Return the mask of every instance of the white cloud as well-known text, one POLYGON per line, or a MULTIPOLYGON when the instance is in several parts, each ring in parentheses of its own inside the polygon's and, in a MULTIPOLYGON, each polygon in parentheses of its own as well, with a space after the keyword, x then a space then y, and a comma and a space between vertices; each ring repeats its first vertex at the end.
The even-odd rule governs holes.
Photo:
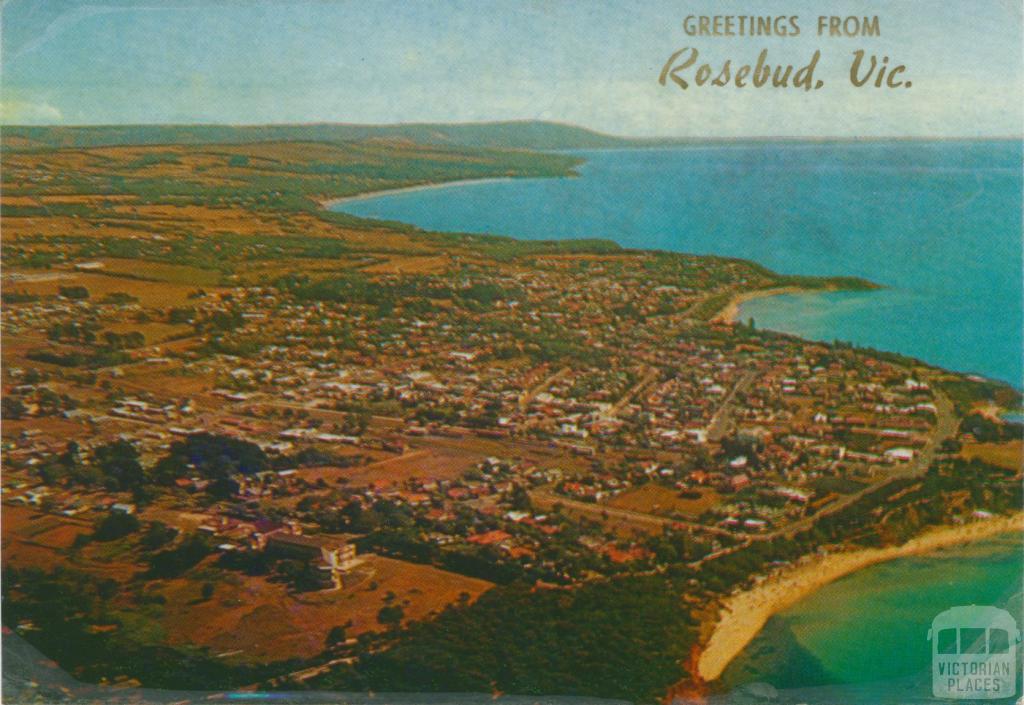
POLYGON ((46 102, 5 101, 0 104, 0 123, 7 124, 51 124, 63 122, 63 115, 58 108, 46 102))

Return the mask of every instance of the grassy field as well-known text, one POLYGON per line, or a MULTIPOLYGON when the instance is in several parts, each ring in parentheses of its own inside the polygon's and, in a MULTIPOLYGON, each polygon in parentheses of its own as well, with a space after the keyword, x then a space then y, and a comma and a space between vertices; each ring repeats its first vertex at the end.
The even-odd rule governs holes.
POLYGON ((398 457, 385 460, 362 467, 353 469, 352 481, 359 484, 366 483, 381 483, 397 485, 410 478, 422 478, 455 479, 482 460, 485 456, 467 451, 460 451, 447 448, 440 449, 417 449, 398 457))
POLYGON ((636 489, 628 491, 616 496, 607 502, 608 506, 640 512, 665 516, 682 515, 689 518, 696 517, 720 503, 721 498, 713 489, 699 489, 700 498, 692 498, 682 497, 679 491, 656 484, 648 484, 636 489))
MULTIPOLYGON (((80 519, 42 513, 32 508, 5 505, 2 512, 3 562, 5 566, 32 567, 48 570, 69 565, 68 550, 78 535, 92 533, 92 523, 80 519)), ((134 569, 131 564, 97 559, 102 557, 94 554, 92 558, 74 562, 76 566, 94 573, 117 578, 130 576, 134 569)))
POLYGON ((75 127, 44 127, 12 126, 5 128, 4 145, 6 149, 39 149, 59 147, 83 147, 149 144, 153 145, 275 142, 283 140, 340 143, 355 141, 388 140, 454 147, 530 149, 576 149, 665 144, 674 141, 621 138, 562 123, 538 121, 507 121, 501 122, 456 124, 438 123, 379 125, 333 123, 235 126, 223 125, 130 125, 75 127))
POLYGON ((103 272, 113 276, 122 275, 131 278, 138 278, 174 284, 188 285, 192 287, 215 287, 221 279, 220 273, 214 270, 182 265, 176 265, 159 262, 149 262, 126 259, 108 258, 99 261, 104 265, 103 272))
POLYGON ((133 332, 143 333, 147 345, 152 345, 190 335, 193 331, 192 327, 186 324, 172 324, 153 321, 144 323, 136 323, 128 322, 107 324, 103 329, 122 334, 133 332))
POLYGON ((971 443, 965 444, 961 452, 962 456, 968 459, 978 458, 985 462, 1014 471, 1020 471, 1024 466, 1024 442, 1017 440, 1001 443, 971 443))
POLYGON ((184 577, 149 586, 167 599, 160 621, 170 643, 183 645, 194 644, 208 647, 213 654, 229 654, 234 661, 257 663, 289 658, 314 656, 323 650, 326 636, 331 627, 349 625, 346 630, 350 636, 382 629, 375 616, 387 604, 401 605, 407 619, 420 620, 454 602, 464 593, 474 598, 491 587, 490 583, 422 565, 376 556, 368 556, 358 570, 363 575, 356 584, 342 589, 317 592, 293 593, 284 584, 234 573, 221 577, 211 600, 202 600, 200 595, 205 573, 210 570, 201 564, 184 577))
MULTIPOLYGON (((421 184, 488 177, 560 177, 573 173, 576 157, 389 140, 122 145, 102 141, 132 127, 83 133, 23 131, 12 139, 28 151, 6 151, 2 195, 5 292, 29 294, 19 330, 5 336, 4 364, 40 370, 50 384, 99 420, 68 420, 56 416, 4 423, 5 442, 33 429, 39 455, 61 452, 69 439, 112 439, 130 428, 150 439, 161 424, 102 418, 122 398, 152 393, 160 403, 191 400, 198 411, 179 424, 219 432, 238 426, 223 413, 245 417, 251 437, 266 442, 284 427, 318 420, 344 426, 352 412, 343 399, 294 402, 259 382, 257 396, 228 410, 215 388, 232 386, 230 370, 251 363, 211 358, 217 352, 244 358, 289 336, 294 309, 277 304, 293 300, 311 304, 304 278, 355 282, 343 315, 293 326, 302 334, 274 370, 320 365, 332 375, 344 367, 376 367, 386 379, 410 358, 392 365, 388 325, 417 314, 415 304, 446 309, 457 322, 450 341, 503 338, 502 317, 485 312, 493 297, 519 297, 539 272, 567 283, 592 273, 612 282, 643 277, 698 293, 766 286, 782 278, 746 262, 667 253, 626 252, 610 241, 529 242, 491 236, 427 233, 403 224, 368 221, 323 209, 330 198, 421 184), (64 332, 87 312, 92 315, 90 332, 143 333, 146 349, 64 332), (496 273, 504 282, 479 299, 467 296, 466 282, 496 273), (57 298, 61 287, 86 287, 96 308, 57 298), (33 363, 27 353, 49 345, 55 350, 80 353, 33 363), (189 313, 170 309, 206 304, 205 318, 189 324, 189 313), (262 309, 256 323, 237 324, 249 304, 262 309), (236 308, 238 316, 225 322, 210 314, 236 308), (393 315, 374 311, 384 303, 396 306, 393 315), (432 278, 447 280, 442 287, 422 287, 432 278), (316 402, 346 410, 306 408, 316 402), (351 325, 378 317, 382 325, 351 325), (49 138, 62 149, 43 149, 49 138)), ((453 632, 456 643, 443 652, 472 663, 477 636, 494 641, 496 660, 469 668, 490 688, 501 674, 543 675, 553 654, 564 658, 553 684, 608 676, 602 693, 633 695, 678 678, 679 648, 689 634, 677 587, 657 576, 554 592, 519 584, 491 590, 491 583, 419 564, 367 554, 344 589, 299 593, 281 579, 224 569, 215 554, 172 578, 153 580, 146 574, 156 552, 139 535, 74 546, 105 510, 73 520, 8 506, 3 513, 4 566, 72 567, 119 584, 102 617, 117 622, 142 645, 199 646, 221 662, 258 663, 318 655, 330 628, 346 624, 349 636, 385 629, 377 615, 384 605, 402 606, 405 620, 423 623, 452 603, 478 599, 467 612, 492 601, 476 631, 453 632), (660 660, 659 671, 640 675, 628 670, 660 660), (509 652, 520 656, 517 672, 506 667, 509 652), (585 648, 565 651, 566 633, 585 648), (621 672, 606 665, 626 653, 621 672)), ((373 415, 360 446, 317 444, 336 456, 359 455, 367 462, 350 468, 323 466, 298 469, 299 479, 395 487, 412 478, 458 479, 490 455, 530 468, 559 469, 566 478, 595 472, 593 461, 552 445, 544 434, 496 439, 461 430, 447 436, 404 436, 410 450, 400 454, 366 448, 400 435, 413 410, 396 397, 376 395, 351 407, 373 415)), ((711 489, 693 497, 650 483, 600 504, 575 503, 564 511, 624 537, 660 534, 675 516, 692 519, 723 500, 711 489)), ((530 388, 578 361, 591 365, 596 346, 560 346, 563 328, 544 325, 529 344, 545 354, 514 348, 484 363, 513 370, 502 388, 530 388)), ((189 534, 211 519, 203 510, 214 496, 174 488, 148 507, 125 491, 117 500, 139 502, 142 522, 160 520, 189 534)), ((290 511, 312 494, 336 509, 345 501, 329 487, 259 497, 258 513, 277 520, 288 514, 314 530, 317 514, 290 511)), ((159 434, 144 446, 147 466, 170 438, 159 434)), ((538 513, 567 501, 551 492, 535 502, 538 513)), ((625 450, 601 450, 610 466, 625 461, 625 450)), ((799 420, 811 416, 812 399, 800 398, 799 420)), ((330 456, 310 462, 347 464, 330 456)), ((664 312, 648 319, 656 331, 664 312)), ((528 326, 517 325, 513 334, 529 335, 528 326)), ((607 383, 614 394, 621 375, 607 383)))
MULTIPOLYGON (((6 567, 53 569, 65 565, 122 583, 124 604, 130 604, 129 593, 163 596, 164 603, 138 612, 139 629, 154 630, 171 645, 208 647, 213 654, 228 654, 234 662, 257 663, 315 656, 323 650, 326 634, 334 626, 346 625, 350 636, 383 629, 376 616, 384 605, 401 605, 407 620, 423 620, 461 599, 474 599, 493 584, 424 565, 372 555, 363 556, 350 584, 339 590, 295 593, 287 584, 218 568, 215 554, 176 579, 148 580, 140 578, 146 567, 130 560, 136 552, 133 539, 91 543, 76 553, 69 552, 77 536, 93 532, 88 520, 43 514, 31 508, 8 506, 3 507, 3 560, 6 567), (212 598, 202 599, 202 585, 208 581, 216 586, 212 598)), ((179 525, 188 525, 186 513, 156 509, 146 512, 147 519, 163 519, 179 525)), ((200 515, 192 523, 198 527, 200 515)))
POLYGON ((42 296, 55 296, 61 287, 86 286, 92 299, 101 300, 108 295, 122 293, 127 294, 137 299, 140 305, 150 308, 165 308, 185 305, 189 300, 189 295, 197 290, 196 285, 155 280, 154 281, 126 278, 102 274, 65 271, 67 272, 53 272, 54 276, 26 281, 18 280, 8 283, 5 289, 42 296))

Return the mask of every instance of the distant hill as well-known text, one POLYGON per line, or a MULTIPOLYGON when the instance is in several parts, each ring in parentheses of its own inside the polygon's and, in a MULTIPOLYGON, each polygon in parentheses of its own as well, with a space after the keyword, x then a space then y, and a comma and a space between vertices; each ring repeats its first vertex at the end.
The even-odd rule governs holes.
POLYGON ((67 127, 37 126, 4 126, 0 132, 3 148, 13 150, 64 147, 76 148, 106 146, 161 144, 219 144, 282 141, 341 142, 375 139, 406 140, 426 145, 440 145, 484 148, 543 150, 608 148, 663 144, 666 140, 643 140, 622 138, 567 124, 538 121, 509 121, 484 123, 368 125, 319 123, 307 124, 241 126, 217 125, 122 125, 67 127))

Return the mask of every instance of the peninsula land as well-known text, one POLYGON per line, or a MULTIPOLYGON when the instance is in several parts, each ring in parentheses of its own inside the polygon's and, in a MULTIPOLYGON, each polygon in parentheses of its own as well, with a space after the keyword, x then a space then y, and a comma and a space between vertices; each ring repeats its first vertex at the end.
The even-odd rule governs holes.
POLYGON ((1020 393, 1005 384, 942 369, 895 353, 802 340, 734 320, 738 303, 753 296, 807 289, 872 288, 863 279, 792 277, 740 259, 623 249, 610 240, 521 241, 505 237, 434 232, 328 211, 323 203, 367 193, 466 180, 572 176, 581 159, 555 150, 649 145, 546 122, 479 125, 5 128, 2 136, 3 354, 3 624, 83 682, 171 689, 253 688, 587 695, 650 703, 672 693, 703 693, 770 615, 823 583, 876 561, 990 533, 1021 530, 1021 429, 993 412, 1019 406, 1020 393))

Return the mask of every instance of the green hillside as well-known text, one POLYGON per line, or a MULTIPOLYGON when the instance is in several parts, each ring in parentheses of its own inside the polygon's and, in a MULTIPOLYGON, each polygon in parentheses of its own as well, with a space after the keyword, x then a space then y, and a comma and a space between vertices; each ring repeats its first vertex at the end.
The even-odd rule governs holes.
POLYGON ((649 141, 625 139, 570 125, 537 121, 510 121, 489 123, 376 125, 326 124, 234 126, 222 125, 123 125, 64 127, 40 126, 5 126, 0 133, 4 149, 13 150, 62 147, 81 148, 103 146, 169 144, 222 144, 279 141, 335 142, 375 139, 406 140, 421 144, 493 148, 546 150, 626 147, 653 143, 649 141))

